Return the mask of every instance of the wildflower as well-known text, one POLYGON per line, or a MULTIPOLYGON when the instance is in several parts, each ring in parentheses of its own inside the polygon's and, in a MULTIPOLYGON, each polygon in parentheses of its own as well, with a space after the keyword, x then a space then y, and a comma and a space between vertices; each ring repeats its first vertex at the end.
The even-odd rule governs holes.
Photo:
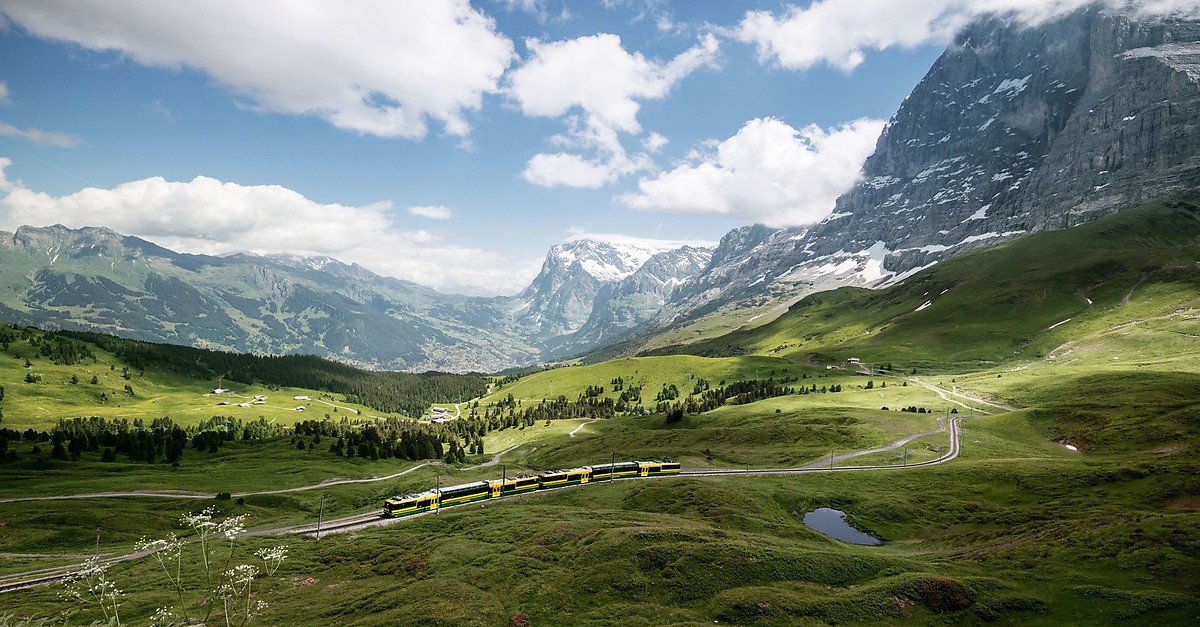
POLYGON ((85 603, 89 599, 97 603, 105 616, 106 622, 112 622, 120 626, 119 610, 119 600, 123 595, 123 591, 117 588, 115 582, 108 580, 106 575, 109 565, 101 562, 97 556, 85 561, 80 569, 64 578, 64 582, 67 586, 66 596, 85 603))
POLYGON ((156 609, 150 618, 150 623, 151 627, 168 627, 177 623, 177 617, 169 608, 161 607, 156 609))
POLYGON ((227 540, 232 542, 239 535, 245 531, 245 527, 244 522, 247 516, 243 515, 234 516, 227 518, 216 526, 217 532, 223 534, 227 540))
POLYGON ((287 545, 280 545, 275 547, 260 549, 254 554, 265 562, 266 570, 268 576, 273 576, 287 556, 287 545))

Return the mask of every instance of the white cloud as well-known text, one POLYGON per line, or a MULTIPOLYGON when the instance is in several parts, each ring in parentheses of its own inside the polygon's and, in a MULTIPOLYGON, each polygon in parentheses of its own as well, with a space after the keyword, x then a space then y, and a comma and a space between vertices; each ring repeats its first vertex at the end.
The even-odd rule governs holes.
POLYGON ((0 136, 14 137, 24 139, 33 143, 58 147, 69 148, 77 146, 81 143, 79 138, 69 134, 44 130, 36 128, 20 128, 0 121, 0 136))
POLYGON ((578 107, 586 113, 589 125, 602 126, 629 133, 640 132, 637 116, 640 105, 638 100, 664 98, 674 84, 692 72, 713 62, 719 47, 715 36, 705 36, 699 44, 666 63, 658 63, 648 60, 639 53, 630 54, 622 46, 619 35, 599 34, 565 41, 544 43, 534 39, 527 42, 532 57, 525 64, 510 73, 508 92, 518 103, 523 113, 530 116, 559 117, 578 107))
POLYGON ((317 203, 290 189, 271 185, 246 186, 201 176, 189 182, 174 182, 155 177, 122 184, 110 189, 88 188, 60 197, 34 191, 8 179, 5 170, 12 161, 0 157, 0 190, 8 193, 0 202, 0 228, 10 231, 22 225, 44 225, 60 223, 72 228, 102 225, 124 234, 137 236, 179 252, 216 255, 239 251, 325 256, 359 264, 375 272, 432 286, 479 286, 516 293, 532 279, 527 259, 514 260, 489 251, 454 245, 425 230, 406 230, 391 219, 391 203, 383 202, 363 206, 317 203))
POLYGON ((604 162, 591 160, 578 155, 560 152, 551 154, 539 153, 530 159, 523 173, 523 178, 530 183, 544 187, 564 186, 577 188, 596 189, 612 183, 618 178, 617 169, 604 162))
POLYGON ((1147 15, 1175 15, 1200 18, 1200 5, 1193 0, 914 0, 901 2, 896 0, 818 0, 806 8, 790 6, 779 16, 766 11, 752 11, 747 13, 736 30, 738 40, 756 45, 760 59, 788 69, 804 69, 823 63, 849 72, 865 60, 866 51, 898 47, 909 48, 929 43, 945 42, 967 23, 984 15, 1011 15, 1022 23, 1036 24, 1060 17, 1089 5, 1104 5, 1111 9, 1147 15))
POLYGON ((860 179, 862 164, 872 152, 885 123, 881 120, 859 119, 828 131, 811 124, 800 131, 774 118, 759 118, 746 123, 735 136, 721 142, 707 153, 697 153, 697 163, 681 165, 654 178, 640 180, 637 192, 621 196, 620 201, 633 208, 725 215, 740 221, 760 222, 774 226, 808 225, 818 222, 830 213, 837 197, 848 190, 860 179))
POLYGON ((621 176, 648 167, 649 159, 644 155, 627 155, 621 143, 620 134, 640 134, 642 129, 637 117, 642 101, 665 98, 676 83, 698 69, 714 64, 719 48, 718 40, 711 34, 702 37, 698 44, 666 62, 650 61, 639 53, 626 52, 617 34, 599 34, 563 41, 545 43, 537 40, 529 40, 530 59, 509 74, 507 93, 527 116, 561 118, 568 124, 568 133, 551 139, 555 143, 568 145, 591 154, 587 156, 563 152, 537 155, 530 159, 523 174, 526 181, 544 186, 598 187, 612 182, 621 176))
POLYGON ((644 139, 643 144, 644 148, 649 152, 654 153, 658 152, 669 143, 669 139, 660 133, 652 132, 644 139))
POLYGON ((322 3, 281 0, 172 0, 41 0, 34 2, 0 0, 0 12, 35 36, 78 44, 86 49, 117 52, 141 65, 172 69, 193 68, 207 73, 252 108, 278 113, 319 117, 339 128, 377 136, 419 138, 426 134, 428 119, 439 121, 447 134, 462 136, 470 131, 464 113, 481 107, 483 94, 498 91, 498 81, 515 56, 512 42, 497 32, 493 20, 472 8, 467 0, 427 0, 404 2, 385 0, 348 0, 322 3))
POLYGON ((447 220, 453 216, 453 211, 450 207, 440 206, 410 206, 407 210, 410 215, 431 219, 440 220, 447 220))

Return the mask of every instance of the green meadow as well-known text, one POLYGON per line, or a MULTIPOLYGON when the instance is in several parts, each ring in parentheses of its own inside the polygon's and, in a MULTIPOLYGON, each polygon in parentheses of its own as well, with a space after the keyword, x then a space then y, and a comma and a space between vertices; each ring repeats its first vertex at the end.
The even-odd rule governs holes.
MULTIPOLYGON (((291 436, 229 443, 214 452, 188 450, 177 465, 102 461, 92 452, 73 462, 33 454, 31 442, 10 444, 18 459, 3 462, 0 498, 110 491, 179 490, 203 495, 199 499, 113 498, 0 503, 0 583, 35 569, 70 563, 95 550, 97 528, 103 555, 128 554, 139 537, 193 536, 179 517, 211 505, 260 529, 377 510, 386 496, 486 478, 623 459, 671 458, 690 469, 795 467, 935 430, 938 417, 962 417, 961 454, 946 464, 921 468, 776 476, 676 477, 619 481, 468 505, 377 528, 323 537, 246 537, 214 554, 238 563, 254 561, 251 550, 286 542, 290 555, 276 574, 254 579, 255 596, 269 604, 252 619, 260 624, 434 625, 535 625, 1110 624, 1194 624, 1200 612, 1200 297, 1200 227, 1194 203, 1185 197, 1061 232, 1043 234, 954 258, 887 290, 845 290, 808 297, 771 324, 647 356, 558 368, 494 382, 479 407, 512 397, 524 406, 563 396, 573 401, 593 385, 614 399, 613 379, 642 387, 642 405, 651 408, 661 387, 675 385, 684 398, 699 381, 799 378, 793 385, 842 389, 728 405, 669 424, 661 414, 623 415, 595 421, 557 420, 487 432, 483 452, 458 463, 343 458, 291 436), (821 506, 842 510, 853 526, 883 541, 878 547, 846 544, 805 527, 804 514, 821 506), (246 494, 315 485, 326 480, 383 477, 413 469, 391 479, 274 494, 246 494), (852 356, 890 372, 866 377, 846 361, 852 356)), ((182 423, 233 412, 206 395, 218 382, 188 380, 149 368, 124 380, 122 363, 98 351, 96 361, 63 367, 39 361, 16 341, 0 357, 5 428, 43 428, 74 415, 170 417, 182 423), (21 381, 31 369, 43 375, 38 384, 21 381)), ((122 624, 146 624, 158 606, 202 619, 211 600, 197 546, 182 552, 187 594, 172 592, 151 557, 115 564, 107 573, 123 589, 122 624)), ((3 594, 0 625, 84 623, 104 618, 95 604, 71 608, 54 585, 3 594)), ((902 447, 853 458, 838 465, 903 465, 936 458, 950 445, 945 432, 922 435, 902 447)), ((322 390, 271 390, 250 386, 234 393, 289 399, 275 409, 251 407, 247 413, 286 425, 298 420, 291 396, 321 397, 322 390)), ((307 414, 370 418, 376 411, 335 401, 337 412, 311 406, 307 414)), ((475 403, 457 399, 464 416, 475 403)))

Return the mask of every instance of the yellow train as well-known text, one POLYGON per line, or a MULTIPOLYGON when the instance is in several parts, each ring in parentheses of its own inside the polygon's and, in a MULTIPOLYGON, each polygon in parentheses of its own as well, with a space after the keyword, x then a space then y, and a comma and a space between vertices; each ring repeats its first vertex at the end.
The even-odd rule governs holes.
POLYGON ((676 474, 680 473, 680 464, 676 462, 648 461, 630 461, 586 466, 577 468, 548 471, 532 476, 478 481, 459 485, 437 488, 419 493, 385 499, 383 511, 383 517, 402 517, 462 504, 540 490, 633 477, 645 477, 676 474))

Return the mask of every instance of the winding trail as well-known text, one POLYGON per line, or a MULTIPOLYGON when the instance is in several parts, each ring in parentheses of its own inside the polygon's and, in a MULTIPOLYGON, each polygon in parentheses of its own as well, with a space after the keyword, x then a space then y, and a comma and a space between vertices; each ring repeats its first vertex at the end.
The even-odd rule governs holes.
POLYGON ((579 425, 569 433, 569 437, 574 438, 577 432, 581 430, 584 427, 588 425, 598 421, 600 419, 595 419, 588 421, 584 422, 579 425))
POLYGON ((994 415, 992 412, 969 405, 961 401, 951 397, 951 396, 963 399, 998 410, 1002 412, 1014 411, 1014 408, 963 393, 941 387, 924 381, 916 377, 912 377, 904 380, 909 380, 938 394, 940 398, 946 401, 968 409, 988 415, 994 415))
POLYGON ((939 427, 930 431, 909 435, 883 447, 861 450, 834 456, 830 458, 823 458, 801 467, 807 469, 827 469, 833 464, 862 456, 894 450, 906 445, 914 440, 946 431, 946 419, 943 415, 936 418, 939 427))

